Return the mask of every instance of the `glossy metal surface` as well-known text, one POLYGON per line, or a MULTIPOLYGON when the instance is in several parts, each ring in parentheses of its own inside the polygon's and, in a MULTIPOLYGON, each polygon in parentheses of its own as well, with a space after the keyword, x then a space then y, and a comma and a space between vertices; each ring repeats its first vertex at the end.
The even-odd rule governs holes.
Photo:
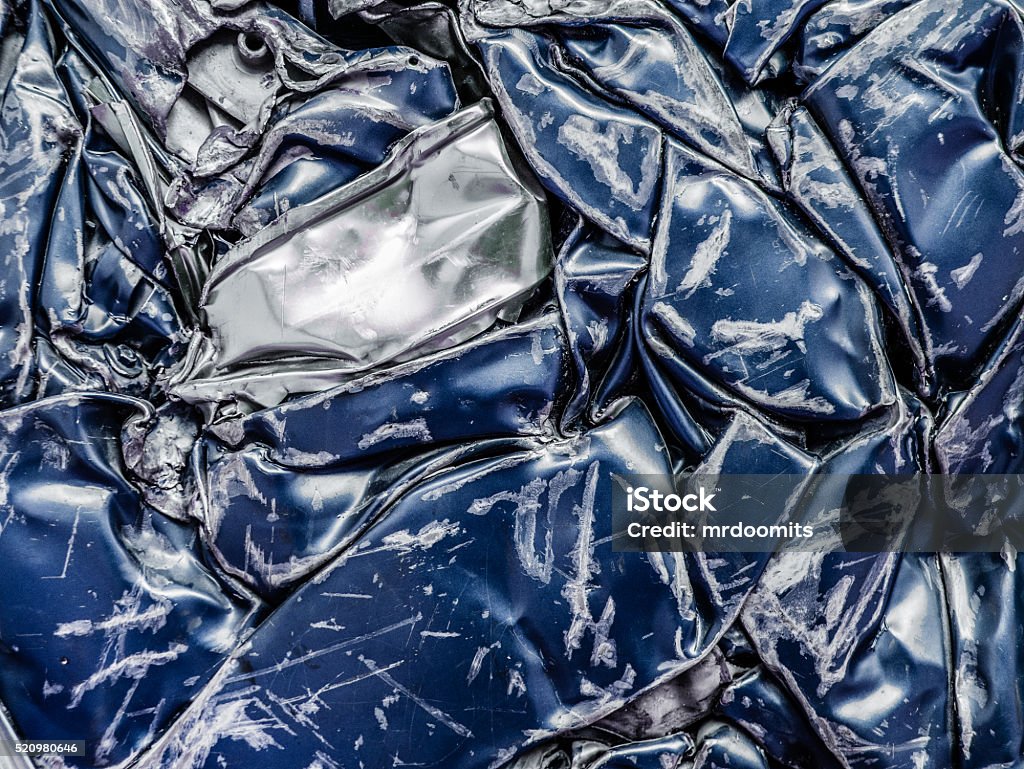
POLYGON ((1022 473, 1024 453, 1024 178, 1021 167, 1024 18, 1018 4, 996 0, 463 0, 459 3, 31 0, 0 6, 0 736, 87 740, 85 756, 39 759, 34 765, 136 769, 502 769, 978 769, 1021 765, 1024 665, 1019 553, 633 553, 612 548, 611 493, 635 473, 799 474, 823 509, 839 503, 849 474, 1022 473))
POLYGON ((543 198, 517 177, 486 102, 411 134, 378 169, 306 206, 288 210, 268 226, 224 255, 210 275, 201 300, 201 309, 210 332, 209 344, 195 345, 190 353, 201 362, 183 373, 175 394, 191 401, 236 397, 270 407, 282 398, 275 392, 265 393, 250 374, 274 371, 274 387, 289 393, 302 392, 303 368, 330 368, 336 377, 457 344, 490 327, 501 313, 515 318, 515 306, 550 269, 550 235, 543 198), (297 383, 286 382, 287 370, 295 371, 297 383))
POLYGON ((3 473, 7 514, 0 540, 0 557, 9 567, 2 570, 0 591, 19 600, 5 600, 0 611, 2 670, 0 696, 14 715, 20 734, 48 734, 51 740, 86 739, 92 760, 106 765, 121 762, 145 746, 208 681, 213 668, 225 658, 251 623, 257 603, 208 570, 196 545, 194 527, 175 523, 145 506, 123 467, 119 434, 124 423, 152 416, 145 404, 122 397, 92 394, 59 396, 5 411, 0 429, 6 458, 3 473))

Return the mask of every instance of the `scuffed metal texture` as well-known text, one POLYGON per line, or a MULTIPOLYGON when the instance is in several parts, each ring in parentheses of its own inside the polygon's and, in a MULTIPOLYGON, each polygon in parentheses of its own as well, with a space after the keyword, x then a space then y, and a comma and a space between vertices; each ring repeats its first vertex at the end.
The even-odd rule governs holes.
POLYGON ((623 476, 687 471, 817 475, 823 504, 841 495, 829 474, 1024 473, 1024 170, 1024 18, 1016 3, 987 0, 281 0, 14 0, 0 6, 0 739, 86 740, 85 756, 35 758, 44 767, 360 769, 942 769, 1022 766, 1024 650, 1018 554, 612 553, 610 490, 623 476))

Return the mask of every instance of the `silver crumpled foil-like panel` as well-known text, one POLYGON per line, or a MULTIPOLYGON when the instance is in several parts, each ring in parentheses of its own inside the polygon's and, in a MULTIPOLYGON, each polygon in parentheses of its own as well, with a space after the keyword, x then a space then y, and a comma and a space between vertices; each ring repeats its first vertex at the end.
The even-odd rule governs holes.
POLYGON ((1018 552, 616 552, 612 493, 634 474, 672 479, 688 471, 798 477, 827 508, 851 475, 1021 474, 1024 460, 1024 158, 1024 14, 1011 0, 6 0, 0 17, 0 768, 239 769, 982 769, 1024 766, 1024 614, 1018 552), (17 755, 14 739, 82 745, 64 755, 17 755))
POLYGON ((450 347, 489 328, 501 313, 515 319, 518 301, 526 297, 550 270, 550 233, 543 196, 517 178, 486 100, 436 124, 419 129, 397 144, 385 164, 308 205, 289 209, 268 226, 224 254, 209 275, 199 304, 211 336, 190 352, 199 363, 182 373, 174 394, 190 402, 242 397, 264 407, 278 404, 286 395, 323 389, 335 381, 376 366, 450 347), (317 378, 315 386, 302 381, 307 374, 317 378))

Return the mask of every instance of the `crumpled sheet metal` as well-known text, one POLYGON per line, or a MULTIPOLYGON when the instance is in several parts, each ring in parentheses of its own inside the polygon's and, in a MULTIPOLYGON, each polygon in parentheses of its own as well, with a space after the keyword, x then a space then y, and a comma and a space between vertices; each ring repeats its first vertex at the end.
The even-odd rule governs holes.
POLYGON ((566 345, 555 317, 551 314, 537 322, 498 331, 445 352, 268 409, 257 411, 204 444, 203 519, 213 553, 227 570, 269 598, 280 596, 352 545, 397 499, 452 463, 468 462, 497 446, 491 441, 538 440, 551 433, 547 421, 559 392, 566 386, 565 367, 566 345), (470 366, 488 384, 460 382, 460 372, 470 366), (484 447, 458 446, 458 442, 481 441, 484 447))
POLYGON ((85 388, 144 395, 151 390, 150 364, 167 363, 181 343, 179 314, 169 291, 156 217, 126 159, 115 150, 108 136, 93 123, 87 102, 67 91, 81 82, 84 64, 72 51, 55 61, 42 12, 37 8, 28 16, 24 30, 9 25, 5 39, 9 74, 0 115, 5 149, 0 165, 3 206, 2 250, 9 274, 0 285, 0 348, 0 374, 6 406, 70 389, 85 388))
POLYGON ((336 377, 451 346, 486 330, 501 313, 513 318, 515 302, 525 297, 550 270, 550 232, 543 197, 517 177, 486 101, 409 135, 382 166, 306 206, 289 209, 268 226, 224 254, 210 275, 199 304, 211 337, 189 350, 196 366, 183 372, 174 394, 192 402, 236 397, 271 407, 288 394, 304 392, 303 370, 330 367, 336 377))
POLYGON ((121 464, 120 432, 127 421, 146 419, 152 412, 147 403, 122 396, 95 394, 65 394, 4 411, 1 428, 4 453, 3 480, 7 510, 0 545, 4 564, 0 588, 6 596, 22 598, 2 602, 0 624, 4 629, 0 699, 13 713, 21 733, 50 735, 53 740, 86 739, 93 763, 118 764, 146 746, 204 686, 252 623, 258 602, 218 578, 197 551, 194 527, 170 521, 147 507, 121 464))
MULTIPOLYGON (((642 316, 650 351, 695 393, 709 380, 778 416, 799 420, 855 420, 894 401, 894 383, 882 353, 880 324, 869 293, 824 245, 753 184, 706 162, 682 146, 670 144, 665 167, 663 204, 645 288, 642 316), (749 280, 755 270, 761 279, 749 280)), ((720 393, 708 392, 709 401, 720 393)))
POLYGON ((1024 736, 1018 554, 613 553, 609 489, 633 473, 805 474, 823 506, 842 497, 842 474, 1021 473, 1022 334, 1021 9, 993 0, 529 0, 291 3, 226 0, 25 0, 0 8, 0 594, 0 738, 85 739, 85 756, 37 759, 37 765, 152 769, 457 767, 461 769, 879 769, 1018 766, 1024 736))

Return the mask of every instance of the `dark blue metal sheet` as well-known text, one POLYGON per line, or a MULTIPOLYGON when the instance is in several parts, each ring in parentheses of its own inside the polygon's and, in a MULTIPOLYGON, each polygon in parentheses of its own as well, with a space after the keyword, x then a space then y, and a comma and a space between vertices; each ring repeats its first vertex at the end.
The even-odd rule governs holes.
POLYGON ((374 520, 386 515, 396 500, 444 466, 471 458, 473 452, 458 446, 459 442, 482 441, 481 450, 496 439, 540 437, 550 432, 550 410, 564 385, 565 344, 554 315, 540 325, 520 330, 512 328, 450 352, 431 362, 409 366, 383 378, 373 376, 249 416, 226 441, 210 438, 204 447, 203 514, 208 540, 226 569, 250 583, 261 595, 281 597, 358 540, 374 520), (479 373, 484 382, 459 381, 459 372, 468 368, 479 373))
POLYGON ((1024 191, 1024 174, 1006 151, 997 116, 1014 97, 993 91, 996 66, 1004 45, 1020 50, 1019 17, 1008 7, 994 3, 966 4, 925 0, 891 17, 835 63, 808 89, 805 99, 843 155, 906 274, 924 320, 923 346, 933 363, 954 386, 969 381, 983 351, 1002 333, 1024 295, 1019 279, 1024 231, 1017 202, 1024 191))
POLYGON ((892 402, 893 379, 881 354, 881 331, 876 309, 866 289, 825 244, 804 228, 801 222, 752 183, 725 170, 680 145, 670 144, 666 162, 665 190, 642 311, 649 350, 690 389, 713 401, 745 400, 779 416, 795 419, 853 420, 892 402), (704 383, 728 390, 720 396, 704 383))
POLYGON ((520 144, 542 181, 554 192, 616 237, 644 252, 650 247, 652 221, 659 189, 662 142, 662 132, 643 118, 597 97, 550 63, 550 43, 544 36, 523 30, 498 31, 478 43, 496 96, 520 144))
POLYGON ((39 760, 39 766, 318 769, 605 769, 880 769, 1013 766, 1021 762, 1021 632, 1018 553, 619 553, 612 547, 612 491, 637 473, 804 475, 801 490, 824 510, 838 503, 850 474, 1011 473, 1021 470, 1024 177, 1021 173, 1024 22, 1017 4, 992 0, 508 0, 437 2, 181 0, 29 0, 0 9, 0 737, 86 739, 84 756, 39 760))
POLYGON ((58 740, 86 740, 87 752, 79 757, 82 766, 120 763, 150 743, 202 689, 251 623, 256 603, 216 577, 197 546, 195 527, 176 523, 146 507, 122 463, 120 433, 125 422, 148 419, 153 412, 145 403, 118 396, 92 394, 59 396, 5 411, 0 422, 0 439, 4 447, 3 480, 5 512, 0 540, 0 591, 5 597, 0 606, 0 698, 13 713, 21 731, 58 740))

